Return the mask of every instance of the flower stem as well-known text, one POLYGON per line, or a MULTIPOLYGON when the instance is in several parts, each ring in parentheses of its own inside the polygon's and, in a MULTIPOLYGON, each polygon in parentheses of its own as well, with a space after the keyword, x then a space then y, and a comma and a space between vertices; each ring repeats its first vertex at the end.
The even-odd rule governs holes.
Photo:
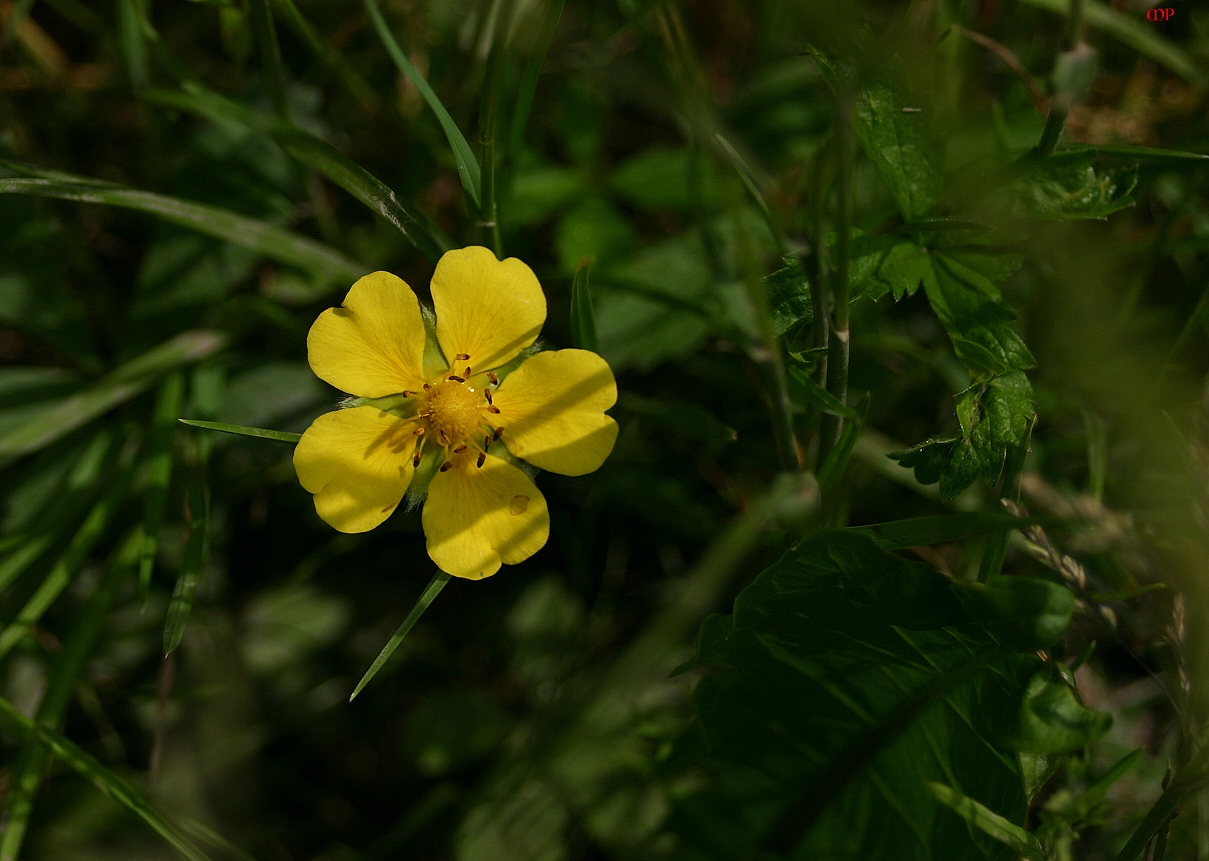
POLYGON ((398 629, 381 651, 373 663, 356 686, 349 698, 350 703, 377 673, 390 657, 451 578, 449 574, 438 569, 423 593, 398 629))
MULTIPOLYGON (((830 293, 831 326, 827 347, 827 365, 825 384, 827 391, 842 403, 846 403, 847 395, 850 349, 850 288, 849 279, 850 231, 852 218, 851 197, 851 180, 853 156, 853 136, 850 121, 852 99, 845 94, 837 99, 836 151, 837 155, 836 198, 836 227, 837 237, 835 261, 826 283, 830 293)), ((826 412, 822 417, 818 463, 822 464, 841 435, 843 418, 826 412)))
POLYGON ((492 249, 498 258, 503 259, 502 237, 499 222, 496 186, 496 168, 495 143, 497 128, 498 107, 501 85, 502 49, 498 45, 492 49, 487 64, 485 85, 487 89, 486 97, 482 107, 481 126, 482 162, 482 226, 488 230, 492 249))

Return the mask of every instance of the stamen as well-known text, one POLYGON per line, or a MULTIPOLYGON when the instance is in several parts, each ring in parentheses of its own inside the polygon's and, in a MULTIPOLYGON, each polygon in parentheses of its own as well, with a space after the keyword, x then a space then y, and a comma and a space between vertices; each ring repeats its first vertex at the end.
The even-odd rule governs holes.
POLYGON ((462 444, 453 449, 454 454, 459 454, 465 452, 467 449, 467 445, 462 444))
POLYGON ((500 439, 504 432, 504 427, 494 428, 493 432, 492 439, 496 440, 500 439))
POLYGON ((483 448, 484 452, 490 445, 493 439, 489 436, 484 436, 483 448))
POLYGON ((439 469, 440 472, 444 472, 450 469, 453 465, 452 461, 445 461, 439 469))
POLYGON ((460 383, 465 383, 465 378, 460 376, 455 375, 451 375, 446 378, 450 381, 454 381, 460 383))
POLYGON ((401 397, 408 398, 412 396, 414 392, 407 390, 403 390, 401 393, 401 397))
POLYGON ((493 405, 489 405, 487 408, 487 411, 494 414, 500 414, 501 410, 497 407, 493 405))
POLYGON ((486 458, 486 452, 480 452, 477 459, 476 467, 481 469, 485 462, 486 458))
POLYGON ((455 361, 468 361, 471 357, 467 354, 463 353, 459 353, 455 355, 455 361))
POLYGON ((426 392, 427 391, 431 390, 431 385, 427 383, 423 384, 423 388, 426 392))
POLYGON ((423 436, 425 432, 425 428, 423 426, 419 426, 412 432, 416 437, 423 436))
POLYGON ((448 435, 444 429, 438 429, 438 436, 443 446, 447 446, 451 443, 448 435))
POLYGON ((493 403, 493 399, 490 390, 484 390, 484 394, 487 401, 489 405, 493 403))
POLYGON ((487 374, 488 378, 492 384, 498 386, 499 382, 498 377, 494 373, 489 371, 487 374))
POLYGON ((470 366, 466 366, 462 375, 467 378, 471 376, 471 372, 472 370, 470 366))
POLYGON ((413 468, 418 467, 421 459, 421 452, 418 447, 413 456, 412 463, 413 461, 413 468))

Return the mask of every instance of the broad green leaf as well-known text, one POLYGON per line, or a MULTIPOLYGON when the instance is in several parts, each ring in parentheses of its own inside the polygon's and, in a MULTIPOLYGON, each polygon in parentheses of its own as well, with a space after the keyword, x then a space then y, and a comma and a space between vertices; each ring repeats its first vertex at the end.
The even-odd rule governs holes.
MULTIPOLYGON (((0 179, 0 193, 22 194, 130 208, 252 250, 267 257, 303 270, 322 281, 350 283, 366 273, 366 269, 328 246, 280 227, 217 207, 79 177, 54 179, 34 177, 0 179)), ((5 162, 0 166, 24 173, 34 173, 34 169, 5 162)))
POLYGON ((1030 161, 1009 188, 995 197, 995 205, 1004 206, 1016 214, 1027 214, 1063 220, 1086 219, 1102 219, 1115 212, 1134 205, 1135 201, 1130 195, 1137 181, 1137 166, 1111 167, 1096 167, 1094 153, 1076 150, 1056 153, 1043 159, 1030 161))
POLYGON ((1081 750, 1089 746, 1107 730, 1111 723, 1111 715, 1089 709, 1080 702, 1072 680, 1062 676, 1065 668, 1058 664, 1048 664, 1030 679, 1010 742, 1015 749, 1036 754, 1051 754, 1081 750))
POLYGON ((580 201, 572 210, 565 214, 559 224, 555 244, 560 269, 568 274, 574 272, 585 258, 592 258, 603 269, 612 266, 629 255, 636 242, 634 231, 629 221, 611 204, 602 198, 589 198, 580 201))
POLYGON ((150 804, 127 782, 88 753, 52 728, 37 725, 5 700, 0 697, 0 727, 12 738, 34 740, 103 793, 123 806, 169 843, 178 855, 187 861, 209 861, 209 856, 190 840, 160 812, 150 804))
POLYGON ((571 293, 571 329, 573 346, 594 352, 599 352, 599 347, 595 316, 589 284, 589 275, 590 261, 584 260, 576 268, 573 279, 571 293))
POLYGON ((302 434, 259 428, 242 426, 224 423, 180 418, 180 422, 190 426, 232 434, 292 443, 297 443, 301 438, 302 434))
POLYGON ((914 243, 896 236, 855 232, 851 240, 850 279, 853 300, 862 297, 877 299, 889 292, 896 301, 914 294, 930 270, 929 254, 914 243))
POLYGON ((650 211, 666 209, 687 212, 700 211, 718 206, 722 200, 715 166, 699 152, 688 148, 650 148, 619 166, 609 180, 613 191, 628 203, 640 209, 650 211))
POLYGON ((439 98, 422 75, 407 58, 392 35, 381 13, 375 0, 364 0, 364 4, 369 13, 376 31, 398 69, 408 78, 437 117, 452 150, 461 182, 476 207, 480 206, 481 192, 481 172, 479 164, 461 131, 439 98))
POLYGON ((0 462, 38 450, 82 426, 153 385, 165 374, 216 353, 225 346, 226 337, 220 333, 207 331, 192 331, 183 333, 127 362, 83 390, 60 400, 39 413, 0 434, 0 462))
POLYGON ((890 191, 900 213, 906 221, 916 221, 930 214, 937 206, 940 178, 932 145, 925 132, 923 114, 919 112, 904 112, 904 103, 888 86, 876 84, 858 93, 855 99, 854 128, 867 156, 890 191))
POLYGON ((959 815, 969 823, 1012 849, 1016 853, 1029 861, 1048 861, 1045 851, 1038 840, 1026 830, 995 813, 979 802, 943 784, 930 782, 927 787, 936 799, 959 815))
POLYGON ((813 318, 813 310, 810 297, 810 288, 805 268, 800 258, 795 256, 782 257, 783 267, 771 273, 762 280, 768 293, 770 313, 775 334, 783 335, 799 323, 809 323, 813 318))
POLYGON ((687 835, 708 858, 760 858, 762 849, 787 859, 1013 859, 1010 848, 971 828, 928 791, 928 782, 942 782, 1015 826, 1024 826, 1027 808, 1019 762, 994 717, 1019 713, 1027 685, 1039 662, 1031 655, 1009 651, 972 625, 950 579, 928 567, 883 552, 870 538, 834 531, 803 542, 762 574, 736 599, 733 617, 713 617, 703 625, 696 664, 711 668, 695 693, 696 725, 679 746, 680 761, 706 778, 705 786, 681 802, 678 815, 690 817, 697 829, 687 835))
POLYGON ((1069 627, 1076 601, 1072 592, 1060 584, 1037 578, 1000 576, 990 579, 987 583, 961 582, 956 593, 972 619, 1001 644, 1016 651, 1033 651, 1049 648, 1069 627))
POLYGON ((917 517, 858 527, 851 527, 851 531, 869 535, 885 550, 896 550, 914 547, 957 542, 1005 528, 1021 528, 1036 522, 1032 519, 1018 518, 1003 512, 971 512, 917 517))

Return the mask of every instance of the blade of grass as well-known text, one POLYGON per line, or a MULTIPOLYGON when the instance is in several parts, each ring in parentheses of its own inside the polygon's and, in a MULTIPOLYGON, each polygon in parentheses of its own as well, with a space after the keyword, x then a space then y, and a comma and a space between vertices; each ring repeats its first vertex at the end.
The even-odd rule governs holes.
POLYGON ((145 23, 145 16, 141 0, 118 0, 118 41, 129 78, 133 87, 137 91, 143 90, 148 86, 150 78, 147 47, 144 39, 145 23))
POLYGON ((82 391, 65 398, 0 435, 0 462, 38 450, 84 425, 118 405, 124 403, 156 383, 165 374, 217 352, 226 345, 226 335, 209 331, 188 331, 180 334, 168 341, 127 362, 82 391))
POLYGON ((135 467, 127 465, 120 468, 118 474, 109 482, 105 493, 93 507, 63 553, 59 560, 8 626, 0 630, 0 660, 27 635, 69 584, 87 556, 104 533, 114 514, 124 501, 135 467))
POLYGON ((378 95, 373 88, 351 65, 341 62, 339 52, 329 45, 301 13, 294 0, 274 0, 283 18, 326 68, 333 71, 362 107, 371 107, 379 101, 378 95))
POLYGON ((348 700, 352 702, 361 691, 380 670, 393 654, 406 636, 451 578, 450 575, 438 569, 423 593, 398 629, 381 651, 354 689, 348 700))
POLYGON ((0 34, 0 47, 7 46, 22 23, 29 15, 36 0, 18 0, 6 12, 3 30, 0 34))
POLYGON ((211 120, 268 135, 290 156, 311 167, 354 196, 374 212, 394 225, 422 254, 434 261, 454 245, 430 219, 400 202, 394 191, 325 141, 301 130, 284 126, 275 120, 232 102, 196 84, 189 84, 187 90, 175 91, 154 90, 146 95, 150 101, 199 114, 211 120))
POLYGON ((492 248, 498 258, 504 258, 498 208, 496 186, 497 171, 495 146, 498 129, 498 107, 502 80, 503 48, 497 45, 492 48, 487 64, 485 85, 486 95, 482 107, 480 121, 483 164, 482 187, 483 202, 481 224, 489 233, 492 248))
POLYGON ((374 0, 363 0, 377 33, 398 69, 408 78, 437 117, 451 147, 461 182, 476 207, 480 207, 481 191, 481 174, 480 167, 467 141, 446 108, 421 74, 408 59, 392 35, 387 24, 374 0))
POLYGON ((571 326, 572 342, 575 347, 599 353, 599 347, 596 323, 589 283, 589 269, 593 259, 587 258, 578 264, 574 274, 571 292, 571 326))
POLYGON ((140 599, 145 608, 149 595, 151 577, 158 548, 159 534, 162 523, 165 498, 171 478, 173 462, 173 440, 174 420, 181 410, 184 396, 184 376, 179 371, 169 375, 161 385, 157 396, 152 425, 148 436, 146 462, 146 483, 141 537, 142 545, 140 554, 138 579, 140 599))
POLYGON ((163 645, 165 657, 175 650, 180 643, 191 615, 196 589, 207 560, 209 525, 209 497, 204 480, 192 481, 186 505, 185 518, 187 533, 183 562, 166 615, 163 645))
MULTIPOLYGON (((355 280, 368 272, 365 268, 328 246, 275 225, 247 217, 222 208, 79 177, 68 180, 26 177, 0 179, 0 193, 13 193, 114 206, 136 210, 248 249, 280 262, 299 268, 325 283, 343 283, 355 280)), ((0 166, 26 174, 37 174, 36 169, 3 161, 0 166)))
POLYGON ((525 130, 536 92, 539 77, 547 54, 555 36, 560 18, 565 4, 565 0, 548 0, 546 5, 536 46, 525 67, 519 84, 509 132, 509 153, 514 157, 519 153, 523 144, 525 130))
POLYGON ((13 737, 36 741, 108 797, 112 798, 136 816, 172 846, 179 856, 187 861, 210 861, 210 857, 186 837, 128 783, 89 754, 50 727, 41 726, 29 719, 4 699, 0 697, 0 729, 13 737))
MULTIPOLYGON (((104 569, 100 579, 66 637, 63 649, 57 656, 34 720, 38 727, 52 729, 59 725, 71 700, 76 683, 84 663, 91 653, 120 584, 130 572, 139 543, 136 531, 130 535, 104 569)), ((50 754, 48 748, 27 731, 23 739, 15 762, 10 772, 7 791, 0 805, 0 819, 6 826, 0 837, 0 861, 17 861, 50 754)), ((134 469, 127 468, 126 483, 134 469)))
MULTIPOLYGON (((1169 69, 1194 84, 1204 84, 1205 77, 1189 54, 1172 42, 1159 35, 1154 27, 1146 24, 1141 16, 1131 17, 1093 0, 1086 0, 1083 12, 1086 24, 1110 34, 1121 42, 1169 69)), ((1022 0, 1029 5, 1064 16, 1070 13, 1070 0, 1022 0)))
POLYGON ((112 435, 103 427, 93 438, 76 461, 51 505, 35 520, 37 531, 24 535, 12 535, 12 545, 0 546, 0 595, 4 592, 23 572, 57 541, 67 524, 83 513, 85 507, 80 504, 88 502, 101 474, 112 465, 112 435))
POLYGON ((293 443, 297 443, 301 438, 301 434, 215 422, 186 419, 177 419, 184 424, 200 428, 219 431, 226 433, 293 443))
POLYGON ((286 86, 286 77, 279 44, 273 22, 268 0, 250 0, 250 14, 252 35, 261 56, 261 66, 264 72, 270 103, 275 114, 284 121, 289 122, 290 118, 286 86))
POLYGON ((884 549, 892 551, 915 547, 958 542, 1002 528, 1020 528, 1040 522, 1037 518, 1017 518, 1005 512, 970 512, 918 517, 858 527, 848 527, 851 531, 868 534, 884 549))

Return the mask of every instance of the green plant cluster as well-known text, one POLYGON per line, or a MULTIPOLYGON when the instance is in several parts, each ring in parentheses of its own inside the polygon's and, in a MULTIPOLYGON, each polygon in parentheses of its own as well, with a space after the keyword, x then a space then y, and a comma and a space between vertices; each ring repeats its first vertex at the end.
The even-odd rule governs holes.
POLYGON ((1209 855, 1206 745, 1209 530, 1209 12, 1186 3, 1160 23, 1128 4, 1061 0, 824 3, 775 0, 174 0, 0 2, 0 724, 0 861, 123 858, 493 861, 835 859, 1184 859, 1209 855), (417 510, 401 510, 369 534, 339 535, 318 519, 290 464, 291 444, 341 397, 306 366, 307 327, 367 271, 391 270, 421 292, 442 252, 469 244, 525 260, 542 280, 550 307, 542 345, 596 349, 617 373, 619 440, 605 467, 587 477, 538 476, 552 519, 549 545, 529 560, 478 583, 433 574, 417 510))

